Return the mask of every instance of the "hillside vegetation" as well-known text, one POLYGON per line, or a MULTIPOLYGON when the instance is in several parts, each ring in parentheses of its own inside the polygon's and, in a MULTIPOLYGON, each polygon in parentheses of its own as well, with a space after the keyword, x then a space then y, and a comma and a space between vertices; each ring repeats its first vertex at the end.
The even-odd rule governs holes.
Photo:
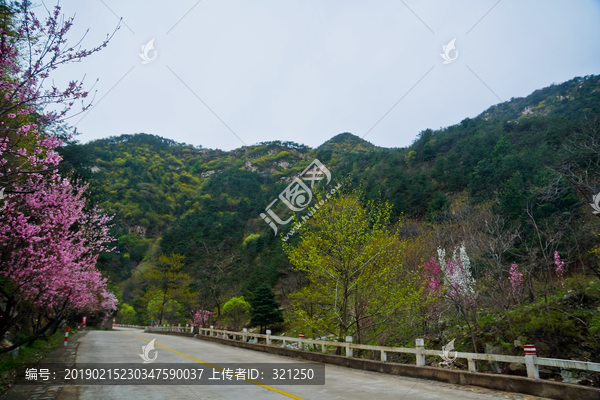
MULTIPOLYGON (((535 91, 530 95, 493 106, 476 117, 440 130, 424 129, 408 148, 380 148, 350 133, 341 133, 314 149, 294 142, 266 142, 229 151, 206 149, 147 134, 123 135, 81 144, 74 142, 61 148, 63 174, 73 170, 76 176, 91 183, 90 202, 115 215, 118 252, 102 255, 98 264, 119 294, 121 321, 145 324, 160 311, 164 323, 189 323, 190 312, 206 311, 200 320, 220 324, 233 317, 221 311, 231 299, 252 298, 270 288, 282 307, 284 322, 273 322, 274 329, 316 336, 354 334, 361 342, 394 345, 413 345, 416 337, 426 337, 428 346, 439 349, 455 337, 458 350, 522 354, 523 344, 537 343, 540 355, 600 362, 600 269, 598 265, 598 218, 590 204, 600 188, 600 76, 587 76, 535 91), (347 218, 366 232, 356 237, 357 244, 371 231, 372 243, 385 244, 388 258, 378 263, 348 299, 346 320, 340 322, 335 282, 313 274, 316 259, 301 259, 317 247, 308 239, 332 233, 325 209, 339 221, 347 218), (294 225, 280 225, 277 236, 260 215, 315 158, 331 170, 332 182, 315 184, 315 193, 343 182, 343 187, 287 242, 285 250, 281 239, 294 225), (382 276, 396 285, 383 294, 382 276), (162 255, 182 255, 180 264, 172 259, 158 259, 162 255), (456 264, 460 273, 449 271, 447 261, 456 264), (393 300, 384 294, 397 293, 393 300)), ((599 385, 598 377, 580 375, 581 383, 599 385)), ((332 255, 320 261, 322 267, 342 259, 332 255)), ((276 214, 293 216, 279 203, 276 214)), ((561 380, 560 371, 548 371, 546 376, 561 380)), ((516 367, 502 366, 505 372, 522 374, 516 367)), ((296 221, 308 215, 309 209, 296 214, 296 221)), ((330 245, 345 246, 329 236, 330 245)))

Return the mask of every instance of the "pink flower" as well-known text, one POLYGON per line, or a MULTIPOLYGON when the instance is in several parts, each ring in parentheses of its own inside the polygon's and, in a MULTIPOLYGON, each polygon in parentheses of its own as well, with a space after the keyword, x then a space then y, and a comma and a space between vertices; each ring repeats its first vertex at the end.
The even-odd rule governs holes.
POLYGON ((520 296, 522 292, 523 274, 519 272, 518 265, 516 264, 512 264, 509 274, 509 279, 511 283, 513 295, 518 296, 520 296))
POLYGON ((438 296, 443 286, 441 276, 442 278, 442 272, 439 264, 433 256, 430 261, 424 263, 425 275, 425 284, 430 290, 434 295, 438 296))
MULTIPOLYGON (((4 293, 17 301, 41 312, 48 312, 60 306, 64 312, 93 313, 104 311, 106 316, 116 309, 116 298, 108 290, 105 279, 96 267, 99 252, 111 250, 105 245, 114 240, 109 234, 108 218, 97 207, 88 212, 84 211, 86 199, 83 195, 87 185, 74 185, 68 180, 55 175, 48 180, 41 176, 31 176, 26 186, 39 189, 33 193, 20 193, 8 194, 5 200, 11 211, 0 223, 0 241, 5 262, 0 265, 0 274, 9 280, 3 285, 4 293)), ((0 324, 0 333, 8 328, 0 324)), ((26 187, 17 187, 20 191, 26 187)))
POLYGON ((192 319, 188 320, 192 326, 197 326, 204 327, 208 326, 208 322, 210 315, 214 314, 215 313, 205 310, 199 310, 195 312, 192 310, 190 313, 191 318, 192 319))
POLYGON ((554 256, 554 257, 556 268, 556 272, 560 279, 562 284, 563 288, 565 287, 564 278, 565 269, 564 267, 564 263, 560 258, 559 254, 556 250, 554 256))

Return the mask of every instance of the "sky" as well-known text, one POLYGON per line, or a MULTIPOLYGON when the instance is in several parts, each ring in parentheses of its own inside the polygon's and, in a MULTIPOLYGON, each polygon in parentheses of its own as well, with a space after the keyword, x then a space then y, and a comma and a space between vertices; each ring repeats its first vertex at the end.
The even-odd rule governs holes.
MULTIPOLYGON (((78 63, 60 67, 51 76, 59 87, 83 78, 94 95, 93 107, 84 113, 75 108, 68 122, 81 133, 76 139, 83 143, 96 139, 143 132, 202 147, 227 150, 271 140, 291 141, 316 147, 339 133, 350 132, 380 147, 407 147, 420 131, 453 125, 468 117, 475 117, 488 107, 576 77, 600 73, 600 1, 537 1, 499 0, 455 1, 378 0, 374 1, 181 0, 177 1, 61 0, 60 5, 65 16, 76 16, 68 38, 73 44, 81 39, 84 49, 96 46, 121 23, 107 47, 78 63), (443 47, 454 40, 454 51, 448 47, 445 63, 443 47), (146 48, 144 64, 142 47, 152 40, 153 49, 146 48)), ((36 13, 40 19, 47 12, 39 1, 36 13)), ((46 0, 46 8, 56 4, 46 0)))

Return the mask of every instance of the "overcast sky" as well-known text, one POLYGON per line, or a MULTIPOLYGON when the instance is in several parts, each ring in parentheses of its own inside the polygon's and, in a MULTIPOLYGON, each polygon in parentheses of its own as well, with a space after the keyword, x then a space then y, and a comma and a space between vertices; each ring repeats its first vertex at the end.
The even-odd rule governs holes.
MULTIPOLYGON (((53 77, 58 84, 85 76, 89 86, 98 78, 94 108, 69 120, 83 134, 77 137, 82 142, 117 135, 144 132, 203 147, 227 150, 264 141, 279 140, 295 141, 315 147, 341 132, 350 132, 382 147, 406 147, 421 130, 453 125, 511 97, 523 97, 540 88, 576 77, 600 73, 600 1, 528 1, 506 0, 449 1, 384 0, 372 1, 296 1, 182 0, 176 1, 64 0, 60 3, 66 16, 77 15, 70 36, 75 42, 90 28, 83 43, 86 48, 100 43, 122 18, 121 27, 107 48, 80 63, 58 69, 53 77), (152 61, 143 65, 139 52, 153 38, 155 48, 146 54, 152 61), (456 51, 447 53, 452 62, 444 65, 442 47, 454 39, 456 51)), ((45 11, 38 6, 37 13, 40 18, 45 11)))

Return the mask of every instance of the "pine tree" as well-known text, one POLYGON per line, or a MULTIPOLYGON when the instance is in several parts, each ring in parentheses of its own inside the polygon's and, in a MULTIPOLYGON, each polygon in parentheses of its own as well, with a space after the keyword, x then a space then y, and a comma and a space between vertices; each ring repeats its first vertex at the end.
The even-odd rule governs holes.
POLYGON ((261 334, 264 328, 271 324, 283 322, 283 318, 282 313, 279 309, 280 306, 275 299, 275 297, 270 287, 264 284, 257 288, 250 301, 252 309, 252 318, 250 324, 252 326, 259 326, 261 334))

